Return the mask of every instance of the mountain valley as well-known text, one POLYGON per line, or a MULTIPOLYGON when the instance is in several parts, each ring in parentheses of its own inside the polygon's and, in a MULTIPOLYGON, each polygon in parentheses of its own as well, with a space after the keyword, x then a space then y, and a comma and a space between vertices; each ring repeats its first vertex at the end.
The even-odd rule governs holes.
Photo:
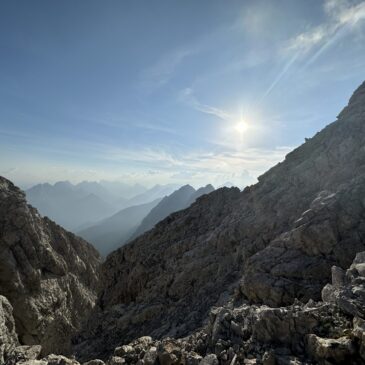
MULTIPOLYGON (((98 253, 89 243, 64 229, 27 204, 24 193, 4 177, 0 180, 0 362, 9 365, 104 365, 136 364, 141 365, 254 365, 365 364, 365 82, 353 94, 348 104, 333 122, 286 156, 284 160, 259 177, 256 185, 247 186, 242 192, 236 187, 215 189, 209 185, 196 191, 187 185, 163 198, 150 194, 149 211, 143 219, 134 206, 116 218, 124 222, 136 213, 135 238, 109 254, 103 263, 98 253)), ((100 243, 109 230, 107 219, 99 237, 100 243)), ((56 186, 66 190, 75 189, 65 184, 56 186)), ((52 190, 46 185, 39 190, 52 190)))

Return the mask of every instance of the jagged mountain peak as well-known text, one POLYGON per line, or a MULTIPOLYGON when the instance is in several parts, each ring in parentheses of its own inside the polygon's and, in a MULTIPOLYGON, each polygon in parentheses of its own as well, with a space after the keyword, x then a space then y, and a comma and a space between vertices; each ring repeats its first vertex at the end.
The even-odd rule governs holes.
POLYGON ((215 189, 213 185, 211 184, 207 184, 206 186, 202 187, 201 187, 197 190, 195 191, 198 192, 204 192, 208 193, 214 191, 215 189))
POLYGON ((172 192, 174 193, 164 197, 150 212, 143 220, 139 226, 131 237, 132 240, 152 228, 158 223, 173 213, 186 208, 190 206, 194 202, 202 195, 208 193, 212 191, 210 187, 201 188, 196 191, 191 185, 187 184, 172 192))
POLYGON ((10 195, 11 194, 15 194, 24 198, 25 194, 10 181, 7 179, 1 176, 0 177, 0 193, 2 196, 4 198, 10 195))

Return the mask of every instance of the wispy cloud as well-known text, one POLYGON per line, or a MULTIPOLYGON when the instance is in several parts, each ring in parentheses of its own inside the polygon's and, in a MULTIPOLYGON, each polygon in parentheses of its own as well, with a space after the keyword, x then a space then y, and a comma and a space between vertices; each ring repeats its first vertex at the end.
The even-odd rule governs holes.
POLYGON ((167 83, 173 75, 176 69, 180 66, 184 59, 193 54, 196 50, 192 47, 182 47, 173 50, 167 53, 160 58, 156 63, 149 67, 145 69, 141 72, 139 82, 139 86, 142 86, 145 90, 150 91, 157 89, 167 83))
POLYGON ((267 89, 259 100, 258 104, 260 104, 271 92, 276 86, 283 78, 298 58, 299 57, 299 53, 298 52, 294 54, 284 66, 282 70, 273 81, 267 89))
POLYGON ((178 99, 182 102, 188 105, 196 110, 206 114, 212 115, 222 120, 228 121, 232 120, 233 116, 232 114, 220 108, 205 104, 200 102, 196 97, 192 88, 186 88, 179 93, 178 99))
POLYGON ((98 159, 98 164, 93 163, 89 169, 86 162, 59 163, 43 158, 38 159, 34 157, 30 162, 22 153, 14 156, 7 167, 0 172, 23 186, 27 186, 43 181, 53 182, 67 179, 74 182, 83 180, 116 179, 131 183, 138 182, 150 185, 154 183, 170 183, 172 180, 182 184, 189 183, 199 187, 210 182, 217 186, 229 181, 241 187, 256 182, 256 178, 272 166, 281 161, 291 148, 287 147, 268 149, 260 149, 248 148, 240 151, 228 150, 197 149, 188 151, 184 150, 169 150, 161 148, 122 148, 99 144, 92 147, 88 145, 88 153, 94 162, 98 159))
MULTIPOLYGON (((210 31, 201 35, 187 43, 172 49, 161 56, 155 63, 141 71, 139 79, 138 86, 149 92, 154 91, 167 84, 172 79, 179 68, 190 57, 202 54, 207 51, 220 47, 220 52, 224 52, 224 48, 231 39, 242 34, 241 17, 237 15, 237 18, 216 28, 214 31, 210 31)), ((246 67, 251 67, 261 61, 261 57, 257 55, 256 51, 252 50, 244 59, 234 60, 229 66, 225 64, 225 69, 230 68, 234 69, 246 67)), ((224 72, 223 69, 218 72, 224 72)))
POLYGON ((285 62, 282 69, 260 98, 259 103, 263 101, 299 60, 305 62, 300 67, 300 71, 304 71, 307 67, 316 61, 328 48, 334 44, 344 35, 349 32, 356 30, 358 25, 365 20, 365 1, 355 2, 347 0, 325 0, 323 7, 325 19, 321 24, 310 28, 290 39, 285 45, 283 49, 285 58, 289 56, 289 61, 285 62))
POLYGON ((171 152, 161 149, 157 149, 147 148, 136 151, 122 148, 115 148, 104 151, 104 158, 116 162, 130 162, 135 166, 140 163, 146 169, 159 169, 175 176, 181 176, 185 173, 193 174, 207 180, 214 178, 215 175, 222 175, 226 177, 234 175, 238 172, 247 171, 253 182, 256 177, 281 160, 293 148, 284 146, 270 149, 247 148, 238 152, 233 150, 217 151, 198 150, 187 152, 171 152))
POLYGON ((365 1, 358 2, 354 3, 346 0, 326 0, 324 3, 324 10, 326 18, 323 23, 299 34, 288 42, 288 49, 295 52, 300 51, 303 55, 315 50, 314 54, 310 59, 314 58, 323 51, 323 49, 336 40, 336 34, 341 31, 351 31, 365 19, 365 1))

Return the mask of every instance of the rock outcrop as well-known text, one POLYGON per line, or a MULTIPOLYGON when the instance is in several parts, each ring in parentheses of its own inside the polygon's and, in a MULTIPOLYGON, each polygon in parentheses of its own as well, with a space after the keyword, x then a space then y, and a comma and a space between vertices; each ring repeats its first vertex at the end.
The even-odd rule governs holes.
POLYGON ((0 296, 0 364, 3 364, 7 355, 7 354, 11 353, 18 344, 18 338, 15 329, 15 322, 13 316, 13 308, 9 302, 4 296, 0 296))
POLYGON ((318 299, 322 288, 327 281, 332 265, 339 265, 344 268, 348 266, 355 253, 363 249, 365 241, 365 206, 364 202, 365 192, 365 176, 359 176, 340 187, 333 192, 323 191, 318 194, 309 207, 293 225, 292 229, 284 233, 274 240, 263 250, 251 257, 248 261, 241 285, 242 292, 250 299, 256 302, 261 302, 275 306, 292 303, 293 298, 299 298, 303 300, 318 299))
MULTIPOLYGON (((47 218, 42 218, 35 209, 26 203, 25 194, 5 178, 0 177, 0 295, 5 296, 12 306, 16 330, 21 345, 41 345, 43 355, 51 352, 60 353, 68 353, 70 349, 70 339, 74 333, 81 325, 82 321, 94 306, 98 284, 100 257, 96 250, 88 243, 66 231, 47 218)), ((9 303, 5 299, 0 302, 5 310, 5 325, 12 334, 13 322, 7 319, 10 311, 9 303)), ((6 331, 1 331, 9 338, 6 331)))
POLYGON ((104 286, 92 319, 78 339, 78 351, 82 354, 108 354, 119 342, 127 342, 145 334, 156 338, 183 336, 202 326, 211 306, 224 304, 231 298, 236 288, 240 287, 240 293, 252 303, 280 306, 293 304, 296 298, 305 301, 309 299, 320 300, 322 286, 329 281, 333 264, 344 269, 349 266, 357 252, 365 250, 364 214, 365 210, 364 190, 365 168, 365 82, 352 96, 348 105, 334 122, 286 156, 285 160, 261 176, 258 183, 243 190, 223 188, 202 197, 186 210, 172 214, 153 229, 111 254, 103 265, 102 273, 104 286))
MULTIPOLYGON (((83 363, 83 365, 120 365, 124 364, 153 365, 233 365, 237 364, 266 365, 316 365, 327 365, 346 364, 361 365, 365 363, 365 317, 363 309, 365 308, 365 252, 360 252, 356 257, 350 268, 346 271, 334 266, 332 270, 332 283, 325 286, 322 293, 323 301, 316 302, 309 300, 306 304, 296 300, 292 305, 278 308, 261 305, 250 304, 238 293, 223 306, 211 308, 206 323, 202 328, 183 338, 171 338, 155 339, 149 336, 140 337, 127 344, 121 343, 105 360, 95 359, 83 363)), ((33 365, 51 365, 55 364, 72 365, 79 365, 79 361, 61 356, 49 355, 33 365)), ((34 350, 17 347, 14 353, 23 354, 23 358, 30 355, 34 357, 34 350)))
MULTIPOLYGON (((252 305, 238 295, 223 306, 211 308, 205 325, 199 330, 183 338, 165 338, 158 340, 148 336, 138 338, 128 344, 120 344, 111 355, 103 360, 93 359, 82 365, 181 365, 232 365, 236 364, 267 365, 337 365, 345 364, 360 365, 365 364, 365 317, 363 311, 365 307, 365 251, 357 255, 352 265, 346 272, 337 267, 332 267, 332 283, 326 285, 323 291, 323 301, 315 302, 311 299, 305 304, 298 301, 289 306, 277 308, 261 305, 252 305)), ((17 347, 14 352, 20 358, 38 361, 27 365, 80 365, 75 359, 52 355, 40 359, 36 348, 17 347)), ((25 363, 22 362, 8 362, 9 365, 25 363)))

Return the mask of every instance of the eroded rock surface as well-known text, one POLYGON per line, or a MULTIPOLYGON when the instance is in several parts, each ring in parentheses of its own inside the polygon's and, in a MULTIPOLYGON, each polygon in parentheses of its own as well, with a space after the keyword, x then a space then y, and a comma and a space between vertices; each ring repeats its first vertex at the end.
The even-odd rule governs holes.
POLYGON ((6 357, 8 353, 12 352, 14 348, 18 345, 18 338, 15 329, 15 322, 13 316, 13 308, 9 302, 4 296, 0 296, 0 364, 4 362, 6 357))
POLYGON ((43 354, 51 352, 62 352, 67 353, 70 349, 70 338, 80 326, 83 318, 89 313, 93 306, 96 298, 96 291, 98 283, 100 258, 96 250, 86 242, 63 229, 47 218, 41 218, 37 211, 26 203, 24 193, 5 178, 0 178, 0 295, 4 295, 9 301, 13 309, 17 334, 22 345, 42 345, 43 354))
POLYGON ((145 365, 233 365, 237 364, 276 365, 335 365, 346 364, 361 365, 365 363, 365 315, 359 308, 365 308, 365 296, 362 292, 365 288, 365 252, 358 253, 347 272, 337 267, 332 268, 332 283, 326 285, 323 291, 323 301, 309 300, 306 304, 297 300, 291 305, 284 307, 273 307, 248 303, 242 296, 230 300, 223 306, 211 308, 205 325, 199 330, 186 337, 178 339, 174 338, 154 339, 148 336, 141 337, 128 344, 121 343, 105 361, 106 365, 132 364, 145 365))

